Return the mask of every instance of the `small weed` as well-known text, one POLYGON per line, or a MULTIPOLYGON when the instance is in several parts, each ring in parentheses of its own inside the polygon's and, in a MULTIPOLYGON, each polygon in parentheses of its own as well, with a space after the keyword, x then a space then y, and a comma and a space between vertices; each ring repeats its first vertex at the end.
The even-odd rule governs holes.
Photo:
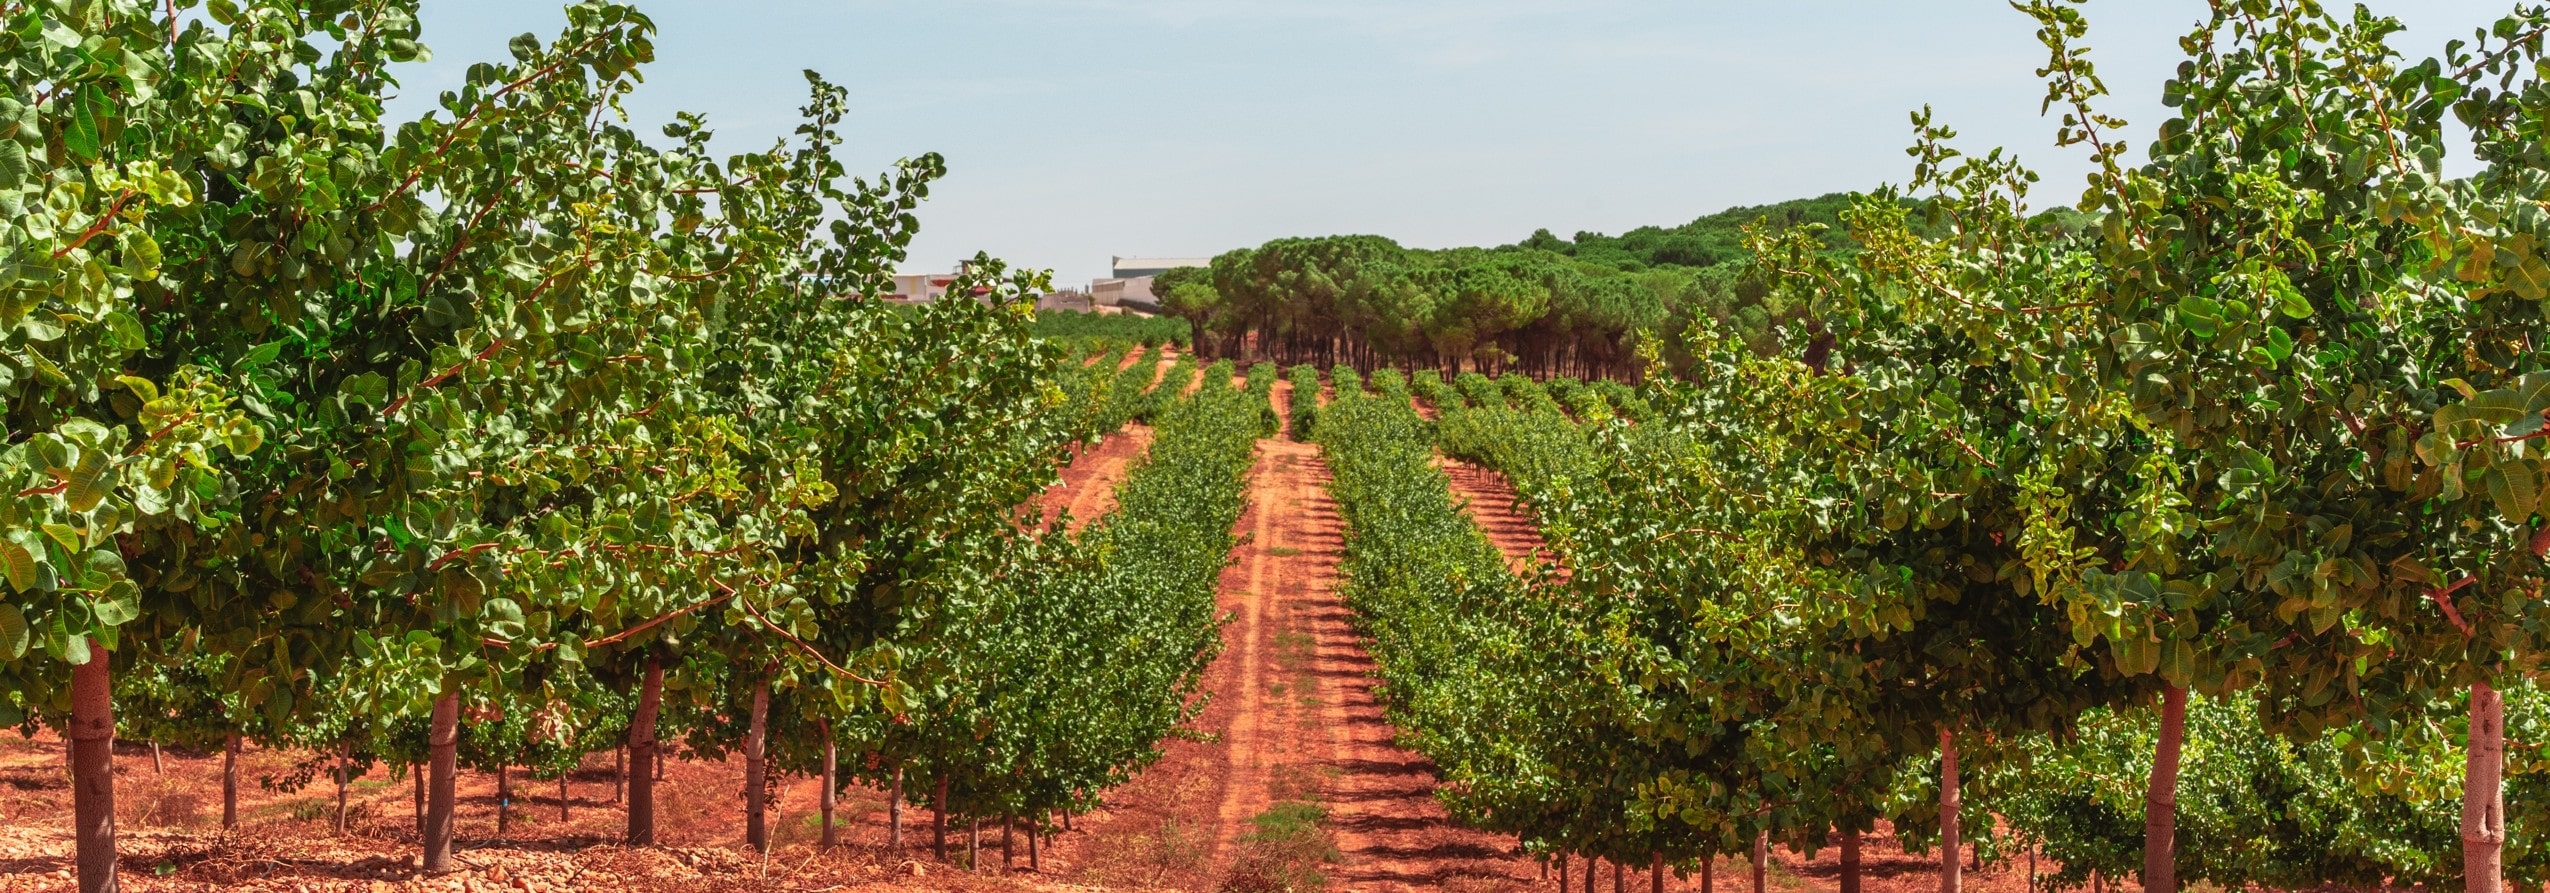
MULTIPOLYGON (((291 806, 291 813, 294 821, 307 822, 334 823, 335 805, 332 798, 315 799, 294 801, 291 806)), ((349 821, 361 811, 350 803, 349 810, 349 821)))
POLYGON ((1308 634, 1298 630, 1289 629, 1277 634, 1274 639, 1277 663, 1283 669, 1289 672, 1299 672, 1311 662, 1317 641, 1308 634))
POLYGON ((119 785, 117 804, 118 821, 128 827, 140 828, 155 827, 185 828, 200 824, 205 803, 200 794, 186 790, 183 785, 166 776, 143 776, 119 785))
POLYGON ((1270 547, 1265 550, 1268 555, 1278 557, 1292 557, 1301 555, 1302 551, 1295 548, 1277 546, 1279 547, 1270 547))
POLYGON ((1268 782, 1270 797, 1280 806, 1290 801, 1302 801, 1313 809, 1321 799, 1326 785, 1342 775, 1336 767, 1323 767, 1294 763, 1276 764, 1270 768, 1268 782))
POLYGON ((1321 869, 1343 857, 1321 825, 1327 817, 1326 809, 1310 800, 1284 800, 1251 820, 1257 829, 1240 839, 1241 850, 1230 873, 1217 888, 1224 893, 1291 893, 1323 889, 1327 881, 1321 869))
POLYGON ((1202 867, 1210 845, 1209 837, 1194 832, 1175 819, 1167 819, 1154 832, 1142 840, 1144 852, 1142 861, 1152 870, 1151 885, 1158 886, 1170 873, 1185 874, 1193 872, 1202 867))

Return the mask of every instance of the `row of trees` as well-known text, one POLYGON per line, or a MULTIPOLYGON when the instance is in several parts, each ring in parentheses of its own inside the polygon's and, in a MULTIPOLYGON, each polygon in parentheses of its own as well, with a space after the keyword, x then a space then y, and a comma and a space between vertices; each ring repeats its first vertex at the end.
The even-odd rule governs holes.
MULTIPOLYGON (((920 772, 968 809, 1032 811, 1089 798, 1183 713, 1212 580, 1161 562, 1219 562, 1222 550, 1197 536, 1237 495, 1187 482, 1140 524, 1178 526, 1142 560, 1022 530, 1018 514, 1086 431, 1058 348, 1032 338, 1026 301, 1043 283, 980 258, 964 289, 987 297, 906 311, 878 303, 942 161, 925 155, 855 180, 838 160, 845 93, 816 76, 795 137, 762 151, 714 159, 704 118, 680 115, 657 146, 626 127, 620 104, 652 56, 653 23, 622 4, 577 3, 556 38, 517 37, 509 60, 478 64, 421 119, 394 124, 382 116, 396 65, 424 58, 413 1, 4 4, 0 170, 0 385, 10 431, 0 523, 0 720, 60 727, 72 743, 81 889, 114 887, 111 746, 117 697, 151 706, 151 733, 320 747, 350 758, 423 762, 425 867, 451 866, 452 780, 465 729, 511 728, 474 748, 487 763, 557 766, 621 739, 641 767, 677 729, 698 753, 745 753, 748 839, 767 844, 760 794, 773 770, 831 772, 836 744, 878 758, 857 765, 920 772), (1018 718, 1018 692, 1110 693, 1103 735, 1036 719, 1027 744, 976 739, 983 712, 1018 718), (1087 622, 1066 658, 988 634, 1056 604, 1087 622), (993 688, 992 667, 1032 667, 1045 688, 993 688)), ((633 772, 629 838, 652 840, 651 773, 633 772)))
POLYGON ((1848 873, 1858 835, 1885 818, 1912 843, 1941 845, 1943 888, 1958 887, 1960 831, 1997 814, 2066 859, 2172 891, 2183 873, 2226 884, 2421 880, 2495 893, 2508 875, 2539 883, 2538 828, 2537 803, 2510 812, 2505 799, 2507 691, 2523 704, 2542 665, 2550 532, 2539 498, 2550 387, 2543 236, 2542 43, 2550 13, 2528 6, 2429 60, 2403 59, 2392 20, 2299 5, 2223 2, 2181 42, 2190 56, 2162 91, 2176 115, 2132 166, 2070 2, 2025 3, 2047 48, 2047 106, 2063 114, 2062 143, 2089 152, 2088 230, 2045 226, 2024 204, 2035 177, 2005 154, 1963 155, 1925 112, 1914 153, 1926 233, 1892 192, 1863 197, 1844 217, 1850 249, 1837 253, 1812 229, 1755 234, 1755 267, 1804 314, 1773 347, 1704 321, 1690 335, 1691 375, 1654 386, 1650 421, 1584 428, 1446 415, 1443 447, 1490 461, 1513 477, 1567 567, 1562 579, 1501 581, 1471 531, 1446 521, 1423 548, 1395 544, 1371 455, 1419 475, 1414 417, 1367 420, 1332 405, 1321 418, 1351 528, 1348 572, 1415 737, 1454 778, 1452 801, 1467 817, 1550 848, 1622 859, 1695 859, 1775 841, 1812 851, 1839 836, 1848 873), (2207 825, 2178 827, 2182 765, 2222 761, 2189 777, 2305 788, 2232 793, 2200 786, 2207 825), (2140 772, 2138 846, 2117 847, 2118 792, 2079 779, 2122 766, 2140 772), (2324 841, 2332 849, 2244 859, 2190 858, 2181 842, 2324 841), (2416 858, 2443 798, 2457 798, 2460 862, 2416 858), (2482 170, 2459 181, 2441 175, 2448 121, 2468 129, 2482 170), (2244 814, 2288 824, 2225 832, 2219 799, 2252 795, 2290 810, 2244 814), (2461 766, 2438 785, 2432 761, 2449 753, 2461 766))
MULTIPOLYGON (((1220 355, 1264 357, 1297 364, 1347 363, 1364 372, 1383 367, 1495 374, 1511 371, 1539 377, 1631 379, 1646 371, 1637 356, 1642 345, 1659 349, 1673 371, 1686 370, 1690 359, 1673 339, 1655 339, 1652 333, 1680 331, 1697 318, 1719 321, 1767 348, 1782 321, 1798 315, 1791 296, 1773 291, 1742 248, 1746 225, 1813 230, 1830 251, 1843 250, 1846 240, 1826 229, 1850 203, 1850 196, 1834 195, 1761 207, 1731 209, 1673 228, 1644 227, 1616 237, 1580 232, 1571 242, 1542 231, 1515 245, 1435 251, 1408 248, 1376 235, 1281 239, 1218 256, 1210 267, 1170 270, 1152 285, 1167 312, 1192 324, 1201 348, 1220 355)), ((2079 231, 2088 215, 2061 209, 2036 216, 2034 226, 2048 234, 2079 231)), ((1926 224, 1913 222, 1917 234, 1934 235, 1926 224)))
POLYGON ((1282 239, 1218 256, 1211 266, 1162 273, 1153 286, 1167 312, 1193 324, 1198 348, 1218 355, 1260 357, 1287 363, 1440 370, 1518 370, 1541 376, 1628 377, 1637 374, 1638 332, 1664 330, 1691 315, 1732 314, 1761 329, 1781 312, 1733 267, 1629 270, 1540 249, 1457 249, 1439 252, 1407 249, 1379 236, 1282 239))

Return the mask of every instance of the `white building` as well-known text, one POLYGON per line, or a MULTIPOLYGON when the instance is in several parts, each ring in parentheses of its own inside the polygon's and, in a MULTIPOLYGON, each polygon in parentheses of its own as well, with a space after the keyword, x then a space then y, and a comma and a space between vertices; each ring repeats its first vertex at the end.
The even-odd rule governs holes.
POLYGON ((1101 307, 1122 307, 1146 313, 1160 313, 1159 299, 1152 290, 1154 276, 1169 270, 1184 268, 1205 268, 1211 265, 1211 258, 1142 258, 1117 256, 1111 258, 1112 277, 1093 281, 1090 292, 1095 304, 1101 307))
POLYGON ((954 274, 898 274, 893 277, 894 285, 891 293, 885 296, 887 300, 911 303, 926 303, 933 302, 944 296, 955 280, 954 274))
POLYGON ((1090 293, 1095 305, 1107 307, 1129 307, 1147 312, 1158 312, 1158 302, 1151 290, 1152 276, 1145 275, 1136 277, 1103 279, 1094 282, 1090 293))

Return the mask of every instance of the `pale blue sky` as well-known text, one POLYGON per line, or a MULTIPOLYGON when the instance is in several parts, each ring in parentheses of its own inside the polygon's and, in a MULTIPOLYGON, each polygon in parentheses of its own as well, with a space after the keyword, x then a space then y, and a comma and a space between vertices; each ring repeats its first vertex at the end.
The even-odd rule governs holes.
MULTIPOLYGON (((1548 0, 656 0, 639 4, 659 25, 658 60, 630 108, 649 131, 679 109, 706 112, 730 152, 759 147, 789 130, 805 94, 799 70, 817 68, 851 90, 854 170, 931 150, 947 156, 951 173, 932 194, 907 270, 942 270, 978 250, 1055 272, 1061 286, 1104 275, 1109 257, 1207 255, 1281 236, 1374 232, 1419 247, 1509 243, 1545 226, 1560 234, 1674 224, 1726 208, 1905 180, 1908 111, 1929 103, 1976 148, 2009 145, 2047 175, 2039 205, 2071 201, 2084 170, 2074 153, 2054 151, 2034 69, 2044 60, 2029 20, 1999 0, 1548 0)), ((2174 38, 2202 15, 2203 0, 2094 0, 2089 43, 2136 141, 2163 120, 2157 85, 2179 58, 2174 38)), ((405 74, 411 115, 474 61, 500 59, 515 33, 553 34, 564 16, 546 0, 426 0, 423 20, 435 60, 405 74)), ((2397 44, 2420 58, 2510 10, 2513 0, 2372 0, 2368 5, 2411 26, 2397 44)))

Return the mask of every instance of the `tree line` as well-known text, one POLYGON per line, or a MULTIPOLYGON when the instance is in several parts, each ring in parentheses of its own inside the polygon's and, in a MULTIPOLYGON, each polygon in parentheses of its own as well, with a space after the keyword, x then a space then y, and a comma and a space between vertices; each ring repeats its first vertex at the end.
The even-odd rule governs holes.
MULTIPOLYGON (((1747 225, 1818 229, 1829 250, 1846 250, 1846 241, 1826 230, 1850 204, 1850 195, 1836 194, 1766 206, 1729 209, 1677 227, 1642 227, 1616 237, 1586 231, 1564 240, 1542 229, 1519 243, 1489 248, 1411 249, 1383 237, 1359 235, 1280 239, 1218 255, 1209 267, 1169 270, 1152 284, 1165 312, 1191 323, 1200 349, 1219 355, 1309 365, 1348 364, 1365 373, 1378 368, 1534 376, 1629 380, 1646 372, 1639 350, 1652 347, 1677 371, 1689 368, 1679 340, 1668 336, 1705 317, 1766 343, 1802 309, 1771 288, 1742 247, 1747 225)), ((2036 225, 2049 231, 2077 231, 2087 215, 2059 208, 2038 216, 2036 225)))

